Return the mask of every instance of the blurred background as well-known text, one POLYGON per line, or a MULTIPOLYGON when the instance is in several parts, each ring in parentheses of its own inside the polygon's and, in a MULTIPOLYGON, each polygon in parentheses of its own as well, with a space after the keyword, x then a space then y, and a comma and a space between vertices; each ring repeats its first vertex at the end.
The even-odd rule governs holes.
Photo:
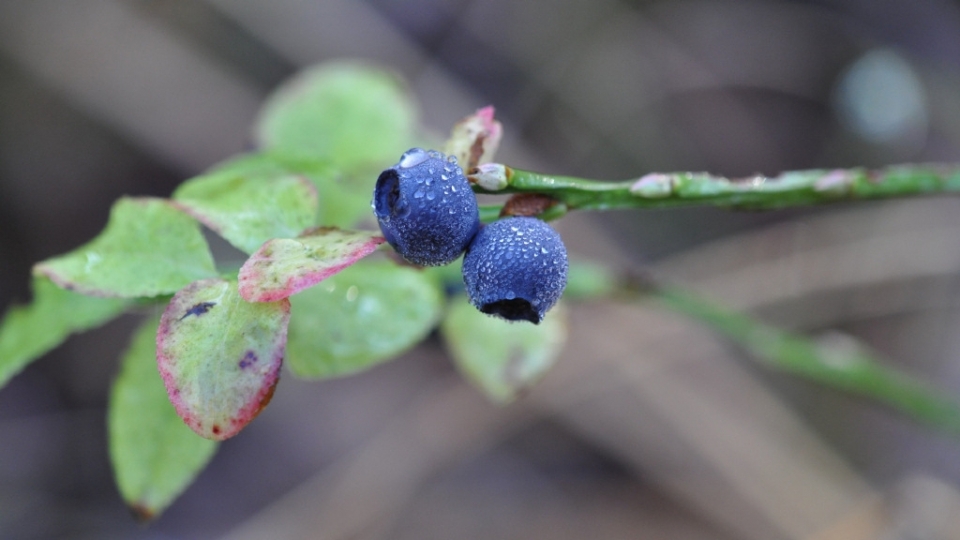
MULTIPOLYGON (((960 161, 960 3, 944 0, 595 0, 590 2, 530 0, 271 0, 1 0, 0 5, 0 307, 27 300, 30 264, 75 247, 102 230, 112 201, 124 194, 167 196, 180 181, 249 146, 249 126, 268 91, 303 66, 341 57, 369 59, 402 74, 420 101, 424 127, 441 138, 457 119, 490 103, 506 126, 500 160, 523 169, 622 180, 653 171, 702 170, 729 175, 773 174, 786 169, 885 165, 899 162, 960 161)), ((272 405, 240 436, 227 442, 198 481, 156 522, 144 528, 132 519, 113 486, 106 447, 105 405, 119 355, 138 320, 130 316, 67 343, 20 374, 0 394, 0 539, 506 538, 603 539, 960 539, 960 444, 865 400, 759 368, 744 353, 691 322, 647 303, 570 304, 570 344, 553 372, 525 398, 504 409, 492 405, 459 377, 436 338, 367 374, 317 384, 284 377, 272 405)), ((920 199, 763 213, 699 209, 570 216, 559 225, 570 251, 626 269, 645 269, 777 325, 835 342, 857 337, 893 365, 956 395, 960 388, 960 201, 920 199)))

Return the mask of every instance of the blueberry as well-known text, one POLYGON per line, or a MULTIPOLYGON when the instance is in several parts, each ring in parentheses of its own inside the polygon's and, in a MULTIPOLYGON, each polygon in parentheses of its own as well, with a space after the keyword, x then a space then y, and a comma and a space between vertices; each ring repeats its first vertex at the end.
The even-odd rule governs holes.
POLYGON ((568 264, 566 249, 558 233, 543 221, 532 217, 512 217, 496 221, 482 228, 467 249, 462 270, 466 291, 472 303, 482 312, 512 321, 523 320, 538 324, 550 308, 559 300, 566 285, 568 264))
POLYGON ((477 202, 469 184, 455 158, 447 158, 439 152, 415 148, 404 153, 397 164, 381 173, 376 184, 372 205, 381 230, 388 243, 407 261, 422 266, 436 266, 448 264, 461 255, 476 233, 480 223, 477 202))

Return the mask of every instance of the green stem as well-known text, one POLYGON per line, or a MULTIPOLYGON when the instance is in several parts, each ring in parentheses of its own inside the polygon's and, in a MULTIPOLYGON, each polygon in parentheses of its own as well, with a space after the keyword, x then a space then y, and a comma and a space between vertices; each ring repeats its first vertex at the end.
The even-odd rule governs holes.
POLYGON ((675 288, 661 287, 655 289, 655 295, 665 306, 695 319, 748 350, 761 362, 777 369, 795 374, 820 383, 877 400, 922 422, 955 436, 960 435, 960 404, 908 375, 882 365, 869 351, 858 345, 837 347, 814 342, 807 338, 779 330, 743 315, 718 306, 675 288))
POLYGON ((476 193, 492 194, 535 193, 547 195, 564 204, 567 210, 603 210, 633 208, 661 208, 702 205, 750 209, 770 209, 849 200, 872 199, 929 194, 960 192, 960 166, 909 164, 870 170, 860 168, 785 172, 775 177, 756 176, 733 179, 701 173, 652 173, 637 179, 617 182, 598 181, 565 176, 555 176, 514 169, 506 168, 506 187, 493 192, 474 185, 476 193))
POLYGON ((889 406, 921 422, 956 436, 960 436, 960 403, 917 379, 883 364, 870 351, 852 340, 816 341, 804 336, 779 330, 752 317, 724 307, 677 287, 661 284, 650 275, 640 274, 618 277, 603 266, 582 261, 572 261, 568 274, 568 285, 565 298, 587 299, 608 298, 657 300, 665 307, 699 322, 718 334, 737 344, 750 353, 752 358, 771 368, 790 373, 824 385, 869 398, 889 406))

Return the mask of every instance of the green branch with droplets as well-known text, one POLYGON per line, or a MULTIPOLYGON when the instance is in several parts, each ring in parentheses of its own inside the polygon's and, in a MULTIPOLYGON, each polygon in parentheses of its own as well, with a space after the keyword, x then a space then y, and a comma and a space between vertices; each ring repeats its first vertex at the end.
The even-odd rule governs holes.
POLYGON ((740 345, 762 364, 824 385, 872 399, 925 424, 955 437, 960 435, 960 402, 908 374, 884 365, 872 352, 852 338, 818 341, 772 327, 753 318, 705 300, 676 287, 655 287, 650 293, 663 306, 697 320, 719 334, 740 345))
POLYGON ((752 316, 724 306, 680 287, 660 282, 648 274, 621 276, 602 265, 585 261, 571 261, 566 299, 586 300, 613 299, 620 301, 638 301, 661 307, 683 315, 742 348, 752 360, 768 368, 791 374, 834 389, 869 399, 950 436, 960 437, 960 401, 922 380, 890 365, 853 337, 835 333, 819 339, 777 328, 752 316))
MULTIPOLYGON (((742 178, 729 178, 703 173, 686 172, 668 173, 651 173, 636 179, 621 181, 601 181, 565 176, 550 175, 516 169, 497 164, 488 164, 469 172, 468 176, 477 194, 538 194, 552 199, 555 203, 538 216, 544 219, 555 219, 572 210, 605 210, 639 208, 666 208, 704 205, 751 210, 772 209, 846 201, 954 193, 960 192, 960 165, 916 164, 890 166, 879 169, 822 169, 785 172, 773 177, 758 175, 742 178)), ((496 219, 502 207, 498 205, 486 205, 481 208, 481 218, 485 221, 496 219)))

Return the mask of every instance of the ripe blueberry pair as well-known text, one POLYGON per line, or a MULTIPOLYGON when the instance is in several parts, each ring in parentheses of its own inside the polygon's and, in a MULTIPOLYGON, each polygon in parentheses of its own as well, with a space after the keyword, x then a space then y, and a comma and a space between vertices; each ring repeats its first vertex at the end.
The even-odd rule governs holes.
POLYGON ((468 181, 454 158, 446 158, 438 152, 412 149, 403 154, 398 164, 380 173, 374 193, 373 208, 384 237, 404 259, 420 266, 447 265, 466 251, 463 264, 463 277, 469 299, 480 311, 509 320, 526 320, 537 324, 560 297, 566 284, 567 262, 566 250, 558 234, 542 221, 532 217, 513 217, 502 219, 481 228, 477 203, 468 181))

